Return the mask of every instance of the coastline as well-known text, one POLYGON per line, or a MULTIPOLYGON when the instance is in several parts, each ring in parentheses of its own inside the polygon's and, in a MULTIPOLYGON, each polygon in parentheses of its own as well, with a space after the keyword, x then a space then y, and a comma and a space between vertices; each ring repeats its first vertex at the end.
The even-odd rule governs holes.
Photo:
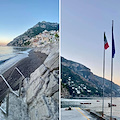
POLYGON ((24 58, 19 61, 14 65, 12 66, 7 70, 3 73, 3 75, 7 80, 7 75, 8 77, 10 73, 15 67, 19 67, 17 68, 22 72, 25 77, 30 77, 30 74, 36 70, 43 62, 46 58, 48 56, 46 54, 39 52, 34 52, 34 50, 31 50, 29 53, 28 57, 24 58))
MULTIPOLYGON (((16 79, 20 78, 20 75, 17 73, 15 72, 17 71, 13 72, 13 73, 11 77, 12 78, 8 80, 8 79, 10 75, 16 66, 19 70, 20 70, 25 77, 30 77, 30 74, 36 70, 42 63, 43 65, 43 63, 47 56, 46 54, 39 52, 34 52, 34 49, 30 51, 28 57, 24 58, 16 63, 16 64, 11 67, 6 71, 2 74, 7 81, 11 86, 11 88, 13 83, 14 85, 14 83, 16 80, 16 79)), ((3 93, 7 88, 6 83, 5 85, 5 81, 4 83, 1 77, 0 78, 0 95, 4 94, 3 93)), ((17 88, 12 88, 14 89, 15 89, 17 88)))
MULTIPOLYGON (((4 54, 3 57, 3 62, 4 63, 0 64, 0 74, 3 74, 4 73, 13 66, 17 63, 23 59, 28 57, 29 56, 29 52, 33 49, 28 48, 30 49, 26 48, 28 49, 20 47, 16 47, 15 46, 15 50, 17 48, 17 49, 20 48, 21 50, 19 51, 16 50, 16 52, 12 52, 14 53, 10 56, 12 57, 4 58, 4 54), (23 49, 27 49, 26 50, 22 50, 23 49)), ((10 53, 6 55, 8 55, 8 56, 12 53, 10 53)), ((12 48, 14 48, 13 46, 12 48)), ((8 49, 8 46, 7 47, 8 49)))
MULTIPOLYGON (((0 115, 1 119, 5 120, 8 118, 9 120, 18 119, 27 119, 25 120, 34 119, 32 120, 37 119, 43 120, 41 119, 58 120, 59 118, 59 50, 59 46, 58 42, 54 42, 56 43, 50 43, 40 47, 36 49, 35 47, 34 51, 30 51, 29 57, 22 60, 18 63, 17 62, 17 66, 23 74, 27 76, 25 77, 31 76, 27 79, 24 79, 23 82, 22 87, 23 85, 22 93, 20 97, 13 95, 13 93, 9 93, 9 105, 8 116, 4 115, 5 114, 1 111, 0 110, 0 115), (17 111, 15 113, 15 115, 13 111, 17 111), (42 110, 41 108, 40 106, 42 106, 42 110), (37 117, 36 113, 38 113, 37 117)), ((12 90, 16 91, 18 89, 14 87, 18 82, 19 81, 15 73, 12 77, 12 79, 8 81, 10 85, 11 84, 14 84, 13 88, 15 88, 12 90), (14 76, 16 79, 16 81, 13 80, 14 76)), ((1 101, 1 108, 5 108, 6 103, 4 100, 6 100, 7 96, 6 95, 5 99, 1 101)), ((0 84, 1 85, 0 90, 0 96, 2 91, 6 88, 2 86, 4 86, 5 82, 2 82, 3 84, 0 84)), ((9 76, 11 72, 10 71, 12 68, 6 71, 10 73, 4 73, 6 78, 6 74, 9 76)))

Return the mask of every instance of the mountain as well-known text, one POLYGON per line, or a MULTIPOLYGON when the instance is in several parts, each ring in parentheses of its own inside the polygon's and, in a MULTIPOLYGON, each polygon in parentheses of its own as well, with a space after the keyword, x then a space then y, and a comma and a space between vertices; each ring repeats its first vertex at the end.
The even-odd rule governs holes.
POLYGON ((39 34, 40 33, 41 33, 45 30, 49 31, 52 30, 59 30, 59 24, 58 23, 54 23, 48 22, 42 21, 44 22, 39 22, 34 26, 26 31, 26 32, 19 36, 13 39, 14 40, 7 44, 9 46, 23 46, 23 45, 25 42, 26 41, 39 34))
MULTIPOLYGON (((102 96, 103 82, 103 78, 93 74, 90 69, 83 65, 79 63, 69 60, 66 59, 62 57, 61 60, 61 73, 62 83, 62 87, 64 84, 64 88, 66 88, 72 97, 78 97, 82 96, 87 97, 100 97, 102 96)), ((106 97, 110 97, 111 95, 111 81, 105 79, 105 87, 104 94, 106 97)), ((116 97, 120 96, 120 86, 116 85, 118 84, 113 83, 113 88, 112 92, 114 97, 116 97)))

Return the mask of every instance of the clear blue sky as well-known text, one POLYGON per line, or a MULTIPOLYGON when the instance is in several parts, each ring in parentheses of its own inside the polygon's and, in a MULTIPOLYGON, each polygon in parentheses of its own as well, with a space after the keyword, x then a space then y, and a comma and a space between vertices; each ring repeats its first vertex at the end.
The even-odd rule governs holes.
POLYGON ((0 43, 4 41, 5 42, 11 41, 12 39, 25 32, 25 31, 39 22, 44 20, 48 22, 59 22, 59 0, 0 0, 0 35, 0 43))
POLYGON ((102 76, 103 62, 103 55, 104 35, 104 31, 106 32, 106 36, 110 47, 106 50, 106 78, 109 79, 111 78, 110 73, 111 75, 111 51, 112 31, 112 20, 114 20, 114 31, 115 47, 116 51, 114 61, 114 66, 113 81, 118 84, 120 85, 120 1, 118 0, 66 0, 62 0, 62 2, 61 7, 62 5, 61 12, 62 16, 61 17, 62 33, 61 40, 62 38, 61 47, 61 55, 66 58, 80 63, 90 68, 93 73, 99 76, 102 76))

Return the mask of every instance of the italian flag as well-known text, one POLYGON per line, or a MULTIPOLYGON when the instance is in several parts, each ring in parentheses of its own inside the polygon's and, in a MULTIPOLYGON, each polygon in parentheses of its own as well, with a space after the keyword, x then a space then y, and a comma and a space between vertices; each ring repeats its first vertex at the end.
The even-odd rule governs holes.
POLYGON ((105 31, 104 33, 104 47, 105 51, 109 46, 106 38, 105 31))

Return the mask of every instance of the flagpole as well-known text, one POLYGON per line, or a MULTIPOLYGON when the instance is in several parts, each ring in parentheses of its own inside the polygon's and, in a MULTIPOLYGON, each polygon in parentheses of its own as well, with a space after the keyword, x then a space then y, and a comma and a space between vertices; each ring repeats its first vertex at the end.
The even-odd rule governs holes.
MULTIPOLYGON (((104 83, 105 71, 105 48, 104 48, 103 61, 103 96, 102 109, 102 116, 104 116, 104 83)), ((104 32, 104 34, 105 34, 105 33, 104 32)))
POLYGON ((114 56, 115 52, 114 54, 115 51, 113 51, 114 42, 113 39, 114 39, 113 36, 113 19, 112 22, 112 51, 111 64, 111 109, 110 120, 112 120, 112 83, 113 79, 112 81, 113 77, 113 60, 114 56))
POLYGON ((111 119, 109 120, 112 120, 112 84, 113 72, 113 57, 111 60, 111 119))

